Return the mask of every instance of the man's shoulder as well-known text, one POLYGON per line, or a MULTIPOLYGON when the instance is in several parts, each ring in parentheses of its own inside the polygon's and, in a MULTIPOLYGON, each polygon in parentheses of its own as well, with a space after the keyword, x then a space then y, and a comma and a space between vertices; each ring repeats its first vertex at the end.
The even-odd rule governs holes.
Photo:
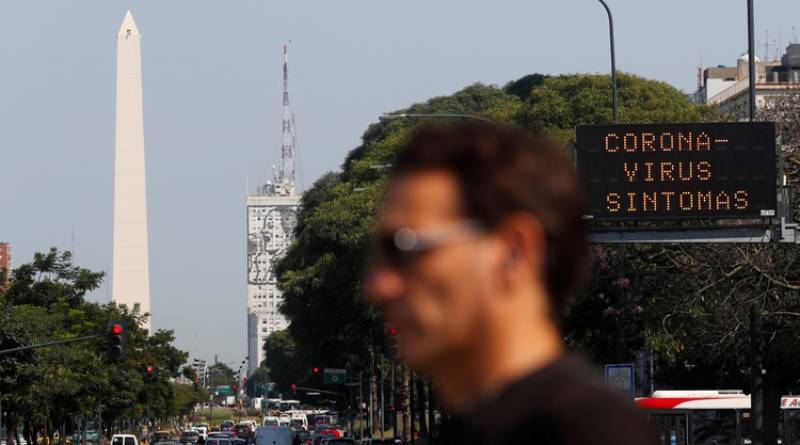
POLYGON ((543 433, 549 436, 554 435, 560 439, 555 441, 567 444, 578 443, 593 443, 597 444, 614 443, 650 444, 655 442, 643 413, 636 409, 632 401, 608 388, 600 379, 599 373, 594 371, 584 360, 573 356, 565 356, 546 367, 510 385, 493 403, 493 423, 515 436, 521 431, 535 434, 529 426, 540 425, 543 433))

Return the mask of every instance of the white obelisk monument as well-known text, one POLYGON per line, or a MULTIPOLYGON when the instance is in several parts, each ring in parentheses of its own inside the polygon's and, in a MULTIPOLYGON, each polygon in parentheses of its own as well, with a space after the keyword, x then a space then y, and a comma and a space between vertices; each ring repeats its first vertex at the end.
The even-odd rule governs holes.
MULTIPOLYGON (((146 196, 142 90, 140 43, 141 37, 130 11, 127 11, 117 35, 117 67, 114 212, 112 291, 112 300, 131 309, 138 303, 141 313, 150 312, 147 211, 146 196)), ((143 326, 149 330, 149 321, 143 326)))

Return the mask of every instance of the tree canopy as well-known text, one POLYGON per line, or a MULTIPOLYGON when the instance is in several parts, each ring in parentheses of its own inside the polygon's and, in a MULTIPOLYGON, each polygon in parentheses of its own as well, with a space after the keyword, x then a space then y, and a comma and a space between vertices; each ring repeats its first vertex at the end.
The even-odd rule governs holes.
MULTIPOLYGON (((186 407, 175 405, 175 387, 169 380, 179 376, 188 354, 173 347, 174 336, 171 331, 157 331, 151 334, 139 326, 149 315, 110 303, 102 305, 85 301, 85 294, 100 286, 105 274, 74 266, 70 253, 52 249, 46 253, 36 253, 31 263, 24 264, 13 271, 8 289, 0 295, 0 349, 104 333, 111 320, 125 321, 127 325, 127 356, 118 361, 111 361, 107 356, 105 337, 90 341, 30 350, 20 353, 0 356, 0 395, 7 425, 25 425, 24 433, 29 444, 39 431, 52 439, 54 433, 62 424, 71 425, 74 414, 92 418, 101 412, 105 426, 124 420, 139 421, 143 416, 153 419, 163 419, 177 414, 186 407), (146 380, 146 366, 153 366, 157 371, 154 378, 146 380)), ((11 427, 9 435, 16 433, 11 427)))

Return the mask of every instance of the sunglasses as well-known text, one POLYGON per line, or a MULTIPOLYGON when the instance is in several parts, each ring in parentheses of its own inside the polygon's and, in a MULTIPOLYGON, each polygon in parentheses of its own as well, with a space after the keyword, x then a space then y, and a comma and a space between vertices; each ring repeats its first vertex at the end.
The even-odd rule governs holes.
POLYGON ((405 268, 415 261, 421 254, 441 247, 471 240, 481 235, 488 233, 488 229, 484 223, 474 219, 465 219, 451 223, 418 229, 412 229, 407 227, 401 228, 396 231, 376 235, 373 245, 371 262, 389 265, 400 268, 405 268))

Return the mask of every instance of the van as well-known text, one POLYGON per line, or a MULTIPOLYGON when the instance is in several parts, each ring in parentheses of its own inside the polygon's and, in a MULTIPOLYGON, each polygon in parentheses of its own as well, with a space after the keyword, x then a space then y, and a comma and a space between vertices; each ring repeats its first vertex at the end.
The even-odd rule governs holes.
POLYGON ((255 445, 292 445, 292 432, 290 428, 280 427, 275 428, 271 427, 260 427, 256 430, 255 445))
POLYGON ((278 427, 279 425, 279 421, 278 417, 272 416, 264 416, 262 426, 267 427, 278 427))
POLYGON ((111 445, 139 445, 138 440, 135 435, 129 434, 113 434, 111 441, 111 445))

